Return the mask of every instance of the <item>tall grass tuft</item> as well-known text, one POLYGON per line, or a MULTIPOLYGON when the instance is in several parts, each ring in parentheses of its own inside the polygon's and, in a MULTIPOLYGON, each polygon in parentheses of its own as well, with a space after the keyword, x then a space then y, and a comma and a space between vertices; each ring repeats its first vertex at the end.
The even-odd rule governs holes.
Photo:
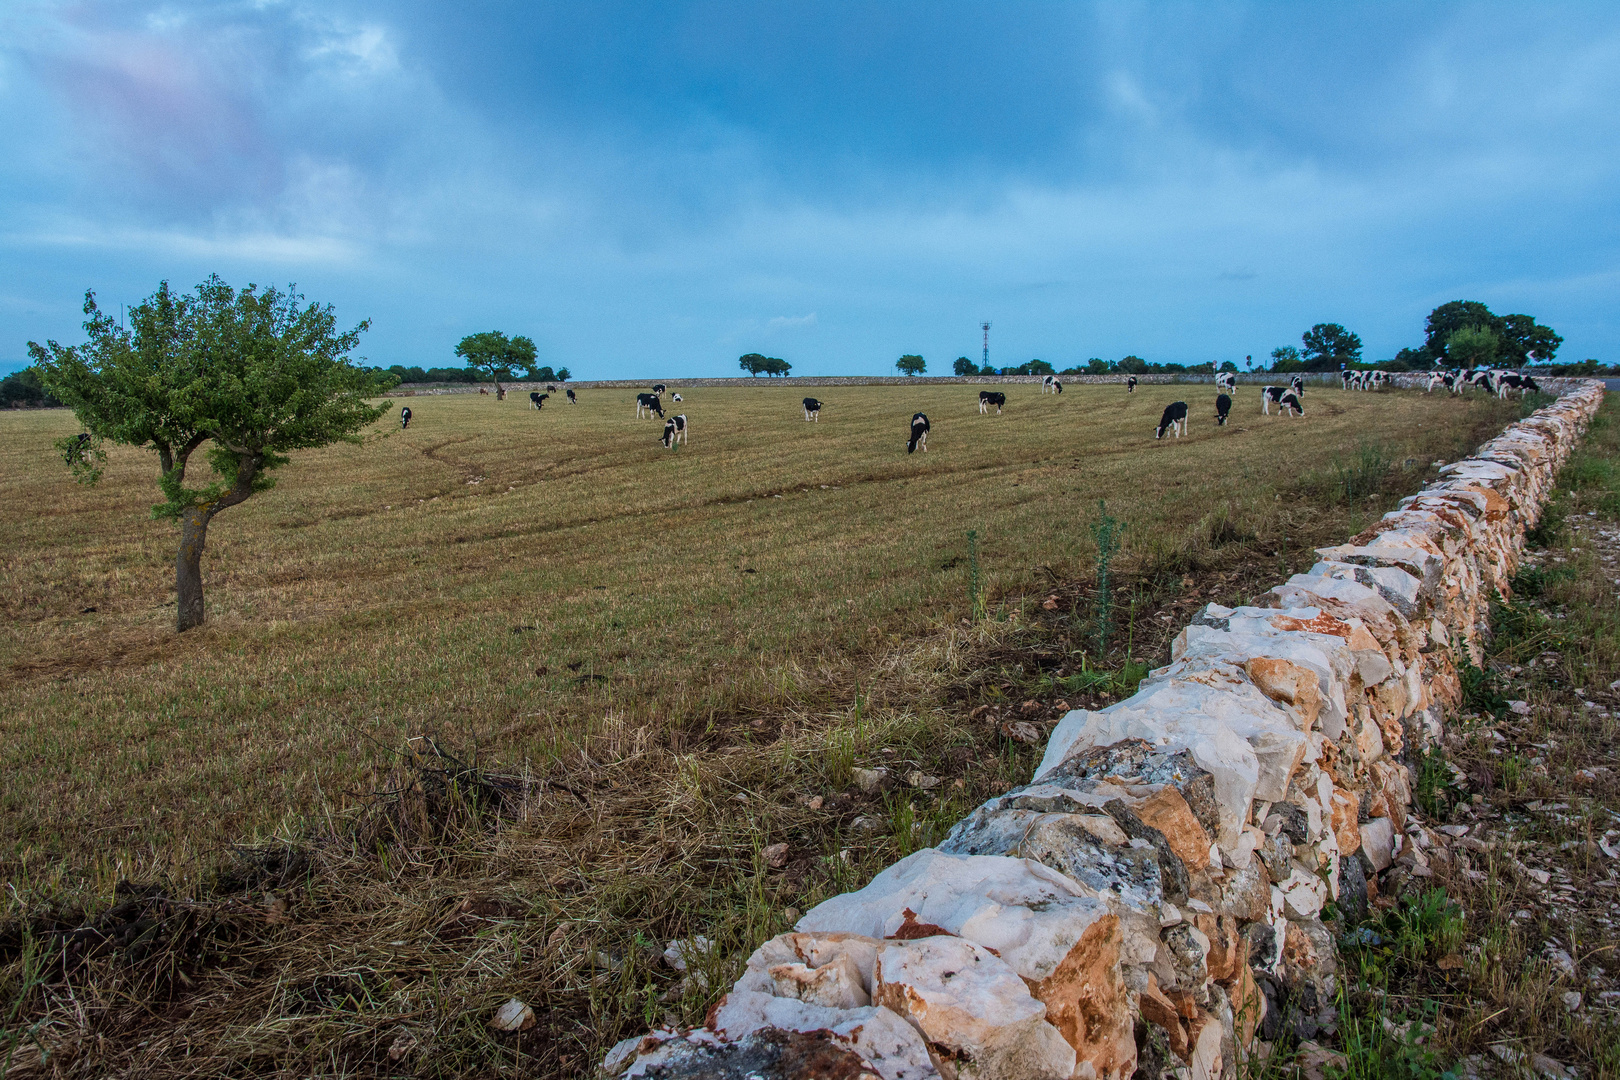
POLYGON ((1097 547, 1095 570, 1097 582, 1092 612, 1099 657, 1106 654, 1113 618, 1113 598, 1110 575, 1111 564, 1122 545, 1122 535, 1127 525, 1108 515, 1105 500, 1099 500, 1099 517, 1089 528, 1097 547))
POLYGON ((1336 476, 1336 484, 1345 501, 1353 503, 1377 494, 1394 463, 1387 447, 1380 443, 1361 442, 1355 455, 1347 464, 1336 457, 1333 463, 1336 476))
POLYGON ((971 616, 974 621, 982 620, 986 613, 986 608, 979 565, 976 530, 967 530, 969 569, 969 583, 971 616))

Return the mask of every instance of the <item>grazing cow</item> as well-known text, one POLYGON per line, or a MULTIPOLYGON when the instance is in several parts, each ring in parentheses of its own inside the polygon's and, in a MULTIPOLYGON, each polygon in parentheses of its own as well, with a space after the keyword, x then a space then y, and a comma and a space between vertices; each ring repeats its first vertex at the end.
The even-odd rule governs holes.
POLYGON ((1342 388, 1346 390, 1352 389, 1352 384, 1356 379, 1356 373, 1348 369, 1341 367, 1340 373, 1342 388))
POLYGON ((1263 414, 1269 415, 1270 404, 1278 404, 1280 414, 1287 414, 1288 408, 1294 408, 1301 416, 1303 412, 1300 396, 1290 387, 1267 386, 1262 388, 1262 410, 1263 414))
POLYGON ((1167 429, 1173 430, 1178 440, 1185 430, 1188 407, 1186 403, 1178 401, 1171 404, 1165 408, 1156 431, 1156 439, 1162 438, 1167 429))
POLYGON ((1222 372, 1215 375, 1215 384, 1218 389, 1229 392, 1235 392, 1236 380, 1235 374, 1230 372, 1222 372))
POLYGON ((1224 393, 1217 396, 1216 403, 1216 417, 1218 426, 1226 426, 1232 403, 1231 397, 1224 393))
POLYGON ((548 384, 546 387, 546 394, 555 394, 557 391, 557 386, 548 384))
POLYGON ((1041 391, 1043 394, 1061 392, 1060 388, 1057 388, 1057 379, 1052 375, 1046 375, 1043 379, 1041 391))
POLYGON ((989 407, 993 406, 999 416, 1006 402, 1006 394, 1001 392, 981 391, 979 395, 979 411, 981 415, 987 414, 989 407))
POLYGON ((683 399, 679 393, 672 394, 672 400, 675 402, 681 402, 683 399))
POLYGON ((568 402, 572 405, 577 404, 577 399, 575 390, 571 388, 566 390, 566 395, 568 402))
POLYGON ((1280 412, 1284 415, 1296 415, 1303 416, 1303 410, 1301 399, 1290 390, 1282 394, 1278 402, 1280 412))
POLYGON ((529 397, 533 405, 537 410, 542 408, 542 403, 548 395, 541 394, 539 391, 531 391, 529 397))
POLYGON ((667 386, 661 383, 652 386, 652 393, 661 395, 667 391, 667 386))
POLYGON ((644 409, 649 419, 655 413, 660 418, 665 417, 661 405, 661 401, 657 394, 641 393, 637 395, 636 410, 636 417, 641 419, 644 409))
POLYGON ((688 437, 688 421, 685 414, 679 414, 666 420, 662 440, 664 447, 673 449, 675 443, 687 443, 688 437))
POLYGON ((804 419, 808 422, 819 422, 819 413, 822 407, 822 403, 818 400, 812 397, 805 397, 802 402, 804 413, 804 419))
POLYGON ((1505 399, 1509 390, 1518 390, 1522 396, 1528 392, 1541 390, 1533 378, 1513 372, 1501 372, 1496 375, 1497 397, 1505 399))
POLYGON ((401 426, 402 430, 407 429, 412 418, 413 414, 410 406, 405 406, 401 408, 400 417, 401 426))
POLYGON ((1432 373, 1427 383, 1425 393, 1431 393, 1437 386, 1443 386, 1453 393, 1457 393, 1456 378, 1452 372, 1446 371, 1432 373))
POLYGON ((914 414, 911 423, 909 440, 907 446, 908 454, 913 452, 920 447, 925 453, 927 437, 931 425, 927 417, 924 413, 919 412, 914 414))
POLYGON ((1063 391, 1063 385, 1060 380, 1053 378, 1053 386, 1056 393, 1060 395, 1063 391))
POLYGON ((1138 378, 1134 375, 1130 375, 1126 382, 1128 393, 1133 393, 1138 383, 1138 378))
POLYGON ((1494 372, 1489 369, 1468 369, 1463 375, 1463 382, 1465 386, 1477 386, 1494 393, 1494 372))
POLYGON ((488 390, 484 388, 480 388, 479 393, 482 395, 488 395, 488 390))

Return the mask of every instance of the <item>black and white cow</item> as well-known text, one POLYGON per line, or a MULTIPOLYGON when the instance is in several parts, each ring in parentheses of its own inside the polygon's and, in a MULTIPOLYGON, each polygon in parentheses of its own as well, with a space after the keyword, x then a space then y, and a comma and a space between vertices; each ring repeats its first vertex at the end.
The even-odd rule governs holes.
POLYGON ((1188 411, 1187 403, 1179 401, 1166 406, 1156 431, 1156 439, 1162 438, 1167 429, 1174 431, 1176 438, 1180 438, 1186 427, 1188 411))
POLYGON ((1133 393, 1138 383, 1138 378, 1134 375, 1129 375, 1126 381, 1127 389, 1128 393, 1133 393))
POLYGON ((1224 393, 1218 395, 1216 401, 1216 417, 1218 426, 1225 426, 1231 409, 1232 401, 1230 396, 1224 393))
POLYGON ((1215 384, 1218 390, 1223 390, 1229 393, 1235 392, 1236 382, 1236 377, 1234 373, 1228 372, 1216 373, 1215 380, 1215 384))
POLYGON ((1454 373, 1447 371, 1438 371, 1431 374, 1427 382, 1425 393, 1430 393, 1439 386, 1443 386, 1453 394, 1457 393, 1457 380, 1454 373))
POLYGON ((990 407, 994 407, 999 416, 1006 402, 1006 394, 1001 392, 979 391, 979 411, 981 415, 987 414, 990 407))
POLYGON ((1497 372, 1496 383, 1496 391, 1499 398, 1505 399, 1509 390, 1518 390, 1522 396, 1528 392, 1541 390, 1531 376, 1524 376, 1514 372, 1497 372))
POLYGON ((912 418, 910 428, 910 435, 907 447, 908 454, 920 448, 926 453, 927 448, 926 444, 927 436, 931 426, 928 417, 923 413, 917 411, 912 418))
POLYGON ((653 393, 641 393, 637 395, 636 412, 637 418, 641 418, 645 409, 648 419, 655 413, 660 418, 664 417, 659 396, 653 393))
POLYGON ((577 404, 577 399, 575 390, 571 388, 566 390, 566 395, 568 402, 572 405, 577 404))
POLYGON ((1061 382, 1060 384, 1054 375, 1047 375, 1043 377, 1041 393, 1062 393, 1061 382))
POLYGON ((550 395, 541 393, 537 391, 531 391, 529 396, 532 404, 538 410, 543 408, 543 403, 550 395))
POLYGON ((819 422, 819 413, 823 405, 819 400, 812 397, 805 397, 802 402, 804 413, 804 419, 808 422, 819 422))
POLYGON ((667 419, 664 428, 662 440, 664 447, 673 449, 675 443, 687 443, 688 437, 688 421, 685 414, 678 414, 667 419))
POLYGON ((1356 381, 1356 377, 1357 373, 1346 368, 1341 368, 1340 372, 1342 389, 1348 390, 1352 388, 1352 383, 1356 381))
POLYGON ((1305 390, 1305 382, 1302 376, 1298 375, 1294 375, 1290 381, 1290 389, 1297 397, 1302 397, 1305 390))
POLYGON ((661 383, 653 386, 651 391, 655 394, 661 395, 667 391, 667 386, 661 383))
POLYGON ((678 393, 672 394, 672 400, 675 402, 679 402, 683 401, 682 396, 678 393))
POLYGON ((1299 396, 1292 387, 1260 387, 1260 414, 1270 416, 1272 405, 1277 405, 1277 412, 1287 416, 1289 410, 1297 411, 1302 416, 1306 415, 1306 411, 1299 401, 1299 396))
POLYGON ((413 414, 410 406, 403 406, 400 412, 400 420, 402 430, 407 429, 412 418, 413 414))

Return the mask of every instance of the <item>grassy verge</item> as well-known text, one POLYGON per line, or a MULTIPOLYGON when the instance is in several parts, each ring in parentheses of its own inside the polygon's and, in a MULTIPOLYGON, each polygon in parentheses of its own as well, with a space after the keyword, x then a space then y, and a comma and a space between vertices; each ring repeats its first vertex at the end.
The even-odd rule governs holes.
POLYGON ((474 397, 421 405, 410 432, 314 455, 215 539, 211 628, 178 641, 165 634, 165 532, 140 521, 147 463, 114 460, 114 486, 93 497, 54 481, 31 447, 47 432, 15 429, 0 444, 8 506, 37 508, 7 523, 31 546, 6 564, 4 750, 5 920, 0 929, 0 1058, 26 1074, 580 1075, 611 1041, 655 1023, 697 1020, 755 945, 824 897, 861 884, 894 858, 932 842, 973 805, 1030 775, 1042 730, 1066 708, 1126 695, 1195 606, 1239 602, 1313 560, 1312 547, 1341 540, 1503 424, 1519 405, 1321 391, 1309 425, 1256 418, 1173 445, 1144 436, 1176 388, 1104 389, 1016 401, 1006 417, 978 419, 952 388, 880 388, 833 402, 820 426, 801 422, 791 390, 692 391, 693 448, 668 454, 613 401, 543 414, 474 397), (896 424, 916 404, 936 423, 928 456, 896 454, 896 424), (534 1007, 533 1028, 494 1034, 487 1020, 511 996, 534 1007), (661 956, 668 941, 696 938, 684 977, 661 956))

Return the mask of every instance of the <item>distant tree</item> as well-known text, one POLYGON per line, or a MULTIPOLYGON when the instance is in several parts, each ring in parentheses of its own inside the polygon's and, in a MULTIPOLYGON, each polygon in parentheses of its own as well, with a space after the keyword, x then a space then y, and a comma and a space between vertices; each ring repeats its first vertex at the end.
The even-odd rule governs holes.
POLYGON ((1499 360, 1506 365, 1517 367, 1532 363, 1552 363, 1564 339, 1550 328, 1536 322, 1533 317, 1521 314, 1510 314, 1502 317, 1497 331, 1501 340, 1499 360))
POLYGON ((1228 372, 1233 373, 1237 373, 1239 369, 1233 361, 1228 360, 1222 362, 1219 367, 1219 371, 1224 373, 1228 372))
POLYGON ((1496 331, 1486 326, 1466 326, 1452 332, 1446 341, 1446 353, 1452 364, 1466 368, 1490 367, 1498 361, 1501 353, 1501 340, 1496 331))
POLYGON ((571 371, 566 367, 557 368, 556 375, 557 382, 567 382, 571 377, 571 371))
POLYGON ((238 293, 215 275, 190 294, 174 294, 167 284, 128 312, 128 330, 98 309, 93 291, 84 300, 86 343, 78 346, 28 344, 49 390, 71 407, 90 438, 88 446, 72 435, 56 445, 81 482, 96 483, 105 459, 103 440, 152 449, 158 454, 163 502, 153 508, 153 515, 178 520, 181 532, 176 564, 177 630, 201 626, 205 617, 201 564, 209 523, 219 512, 273 486, 271 471, 288 462, 287 451, 359 440, 358 433, 392 407, 389 401, 373 407, 366 401, 396 384, 392 373, 364 371, 348 359, 369 322, 339 333, 330 305, 303 305, 300 294, 250 286, 238 293), (211 442, 206 456, 216 478, 205 487, 186 487, 187 467, 194 452, 211 442))
POLYGON ((540 382, 554 382, 557 378, 556 374, 550 366, 543 366, 534 370, 531 377, 533 381, 540 382))
POLYGON ((31 366, 0 379, 0 407, 8 408, 57 406, 61 404, 45 387, 41 370, 36 366, 31 366))
POLYGON ((925 359, 921 355, 908 354, 902 356, 896 363, 897 369, 908 376, 914 376, 923 373, 926 369, 925 359))
POLYGON ((1145 374, 1148 370, 1148 363, 1135 355, 1128 355, 1118 362, 1117 371, 1128 374, 1145 374))
POLYGON ((957 358, 953 364, 953 374, 957 376, 973 376, 979 373, 976 365, 967 357, 963 356, 957 358))
POLYGON ((1391 370, 1399 370, 1418 371, 1430 369, 1436 363, 1435 358, 1429 351, 1426 345, 1417 349, 1403 348, 1399 351, 1394 359, 1393 364, 1404 365, 1399 368, 1391 368, 1391 370))
POLYGON ((1106 361, 1100 358, 1093 357, 1088 359, 1086 366, 1086 372, 1090 374, 1106 374, 1110 369, 1111 365, 1106 361))
POLYGON ((536 349, 532 339, 520 335, 509 339, 502 331, 489 331, 466 336, 456 346, 455 355, 465 359, 468 369, 494 383, 497 391, 497 400, 505 400, 505 382, 517 381, 520 377, 532 380, 536 377, 535 368, 536 349))
POLYGON ((1336 371, 1343 365, 1347 366, 1361 361, 1362 343, 1359 336, 1347 330, 1340 324, 1318 323, 1302 335, 1304 367, 1308 371, 1336 371))
POLYGON ((1478 327, 1500 333, 1501 326, 1499 319, 1484 303, 1458 300, 1439 305, 1428 315, 1425 326, 1425 348, 1438 362, 1456 364, 1456 360, 1448 355, 1447 343, 1455 332, 1466 327, 1478 327))
POLYGON ((1290 373, 1303 372, 1305 368, 1299 350, 1291 346, 1283 346, 1272 350, 1270 371, 1278 373, 1290 373))
POLYGON ((787 376, 791 369, 792 364, 780 358, 769 358, 765 359, 764 370, 768 376, 787 376))
POLYGON ((1055 375, 1055 369, 1051 363, 1038 359, 1033 359, 1023 366, 1026 368, 1026 374, 1043 376, 1048 375, 1055 375))

